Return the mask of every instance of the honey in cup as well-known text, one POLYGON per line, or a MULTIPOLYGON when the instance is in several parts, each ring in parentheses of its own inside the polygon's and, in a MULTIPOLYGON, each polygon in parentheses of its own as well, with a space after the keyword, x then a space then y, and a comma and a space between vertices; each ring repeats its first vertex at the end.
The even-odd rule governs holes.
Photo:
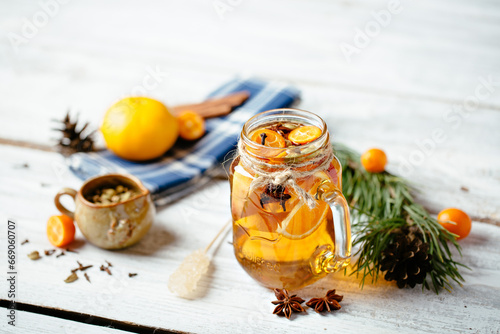
POLYGON ((309 285, 328 274, 346 267, 350 261, 351 249, 350 223, 348 206, 341 192, 341 167, 337 158, 333 155, 326 125, 320 117, 309 112, 293 109, 278 109, 261 113, 250 119, 242 129, 239 146, 239 155, 233 162, 230 169, 231 201, 233 224, 233 244, 237 260, 249 275, 264 286, 271 288, 286 288, 292 290, 309 285), (291 172, 296 185, 308 193, 313 205, 292 186, 288 177, 282 178, 283 183, 265 182, 255 188, 255 179, 264 174, 275 176, 275 172, 291 172))

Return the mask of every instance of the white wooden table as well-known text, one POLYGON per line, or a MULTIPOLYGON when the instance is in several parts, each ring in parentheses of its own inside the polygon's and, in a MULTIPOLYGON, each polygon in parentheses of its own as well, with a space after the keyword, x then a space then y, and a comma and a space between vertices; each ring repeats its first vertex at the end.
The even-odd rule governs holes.
POLYGON ((0 332, 39 333, 111 333, 160 330, 188 332, 247 333, 291 332, 298 333, 337 332, 500 333, 500 62, 500 3, 496 1, 439 0, 403 1, 396 8, 385 1, 177 1, 47 1, 0 1, 0 165, 1 271, 0 298, 6 314, 8 301, 7 268, 7 218, 16 220, 18 242, 29 238, 29 244, 18 245, 16 301, 18 305, 16 327, 9 326, 4 315, 0 321, 0 332), (341 311, 321 316, 312 312, 289 320, 272 315, 274 295, 251 280, 233 257, 229 234, 222 242, 195 300, 177 298, 167 290, 167 279, 189 252, 206 245, 229 217, 229 182, 217 179, 201 191, 159 211, 153 228, 139 244, 122 251, 105 251, 90 245, 78 231, 75 246, 79 253, 30 261, 26 255, 32 251, 52 248, 44 235, 47 217, 56 213, 52 198, 62 186, 79 187, 83 182, 72 175, 59 154, 43 149, 52 144, 51 118, 62 118, 69 108, 97 128, 106 108, 122 96, 143 92, 170 105, 201 100, 206 94, 236 74, 251 75, 294 83, 303 91, 300 108, 316 112, 327 120, 334 139, 361 151, 374 146, 383 148, 389 154, 389 170, 406 176, 418 188, 417 198, 433 213, 450 206, 463 208, 474 219, 471 235, 461 242, 464 257, 456 257, 472 269, 460 271, 466 280, 465 286, 437 295, 428 291, 400 289, 382 280, 361 290, 357 279, 335 274, 300 292, 305 299, 334 288, 345 297, 341 311), (89 283, 82 277, 71 285, 62 282, 78 261, 95 266, 87 271, 93 283, 89 283), (114 264, 112 277, 97 269, 106 260, 114 264), (383 11, 382 18, 383 27, 372 15, 383 11), (341 48, 352 53, 347 59, 341 48), (139 275, 129 279, 131 271, 139 275))

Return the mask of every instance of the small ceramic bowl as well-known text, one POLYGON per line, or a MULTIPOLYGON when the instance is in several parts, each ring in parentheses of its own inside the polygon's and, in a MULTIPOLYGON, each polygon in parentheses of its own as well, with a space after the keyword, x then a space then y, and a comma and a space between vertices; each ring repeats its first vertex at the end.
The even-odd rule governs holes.
POLYGON ((104 249, 119 249, 133 245, 145 235, 152 225, 155 214, 155 208, 148 189, 135 176, 120 174, 110 174, 91 178, 85 182, 79 191, 69 188, 64 188, 59 191, 54 200, 57 208, 61 213, 74 219, 83 235, 93 244, 104 249), (136 195, 122 202, 107 204, 95 204, 86 199, 98 189, 107 188, 114 188, 118 185, 122 185, 134 191, 136 195), (67 209, 59 202, 62 195, 69 195, 75 200, 75 211, 73 212, 67 209))

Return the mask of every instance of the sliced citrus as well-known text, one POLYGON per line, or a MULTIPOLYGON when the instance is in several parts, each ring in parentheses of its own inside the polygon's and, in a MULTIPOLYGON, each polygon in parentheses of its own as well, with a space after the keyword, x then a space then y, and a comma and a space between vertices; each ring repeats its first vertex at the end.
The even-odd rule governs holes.
POLYGON ((305 202, 302 202, 295 206, 286 219, 281 222, 281 226, 275 231, 281 234, 288 239, 302 239, 312 234, 319 226, 323 224, 330 210, 330 208, 328 204, 324 202, 317 202, 316 208, 310 209, 305 202))
POLYGON ((321 129, 315 126, 303 126, 295 129, 289 133, 288 138, 290 141, 297 145, 301 145, 309 143, 320 137, 322 132, 321 129))
POLYGON ((252 175, 245 170, 242 166, 238 164, 235 168, 233 173, 231 187, 231 199, 232 213, 237 217, 241 217, 244 205, 247 200, 249 188, 253 179, 252 175))
POLYGON ((250 139, 255 142, 262 145, 270 147, 283 148, 286 146, 284 138, 278 133, 274 131, 267 129, 260 129, 253 132, 250 139))
POLYGON ((47 223, 47 236, 51 244, 57 247, 61 247, 66 245, 70 243, 74 240, 75 232, 75 228, 73 220, 69 217, 64 215, 60 215, 58 216, 51 216, 47 223))

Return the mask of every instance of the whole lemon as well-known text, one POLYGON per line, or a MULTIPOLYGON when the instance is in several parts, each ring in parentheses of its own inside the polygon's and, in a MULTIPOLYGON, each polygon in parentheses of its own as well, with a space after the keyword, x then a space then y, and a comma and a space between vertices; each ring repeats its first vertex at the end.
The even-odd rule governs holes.
POLYGON ((172 147, 177 139, 178 135, 178 123, 176 119, 168 110, 165 105, 158 101, 147 97, 131 97, 123 99, 116 103, 107 110, 101 128, 107 147, 118 156, 124 159, 135 161, 141 161, 153 159, 159 157, 172 147))

